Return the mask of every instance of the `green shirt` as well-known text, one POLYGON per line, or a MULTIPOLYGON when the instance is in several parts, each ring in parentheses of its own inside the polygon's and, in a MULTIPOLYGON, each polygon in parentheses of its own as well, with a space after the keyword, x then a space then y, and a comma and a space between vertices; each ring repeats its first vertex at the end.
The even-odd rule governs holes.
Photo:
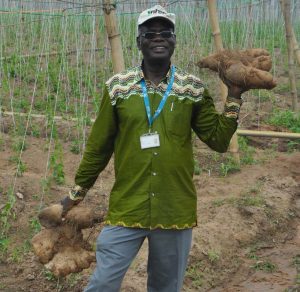
MULTIPOLYGON (((197 225, 197 200, 193 177, 194 166, 192 142, 192 129, 203 142, 213 149, 219 152, 225 152, 232 136, 237 126, 237 118, 240 106, 240 100, 227 100, 223 114, 219 114, 216 110, 212 99, 201 80, 176 68, 175 79, 172 90, 160 115, 154 120, 152 131, 158 131, 160 140, 160 147, 141 149, 140 136, 149 132, 148 122, 140 83, 143 76, 141 67, 135 67, 114 76, 106 82, 105 91, 98 116, 92 128, 83 157, 76 175, 75 182, 78 189, 87 190, 92 187, 99 174, 105 168, 114 152, 115 182, 110 195, 109 206, 106 223, 128 227, 178 229, 189 228, 197 225)), ((165 79, 156 87, 146 80, 152 115, 158 106, 166 89, 170 77, 169 72, 165 79)), ((81 195, 85 194, 84 190, 81 195)))

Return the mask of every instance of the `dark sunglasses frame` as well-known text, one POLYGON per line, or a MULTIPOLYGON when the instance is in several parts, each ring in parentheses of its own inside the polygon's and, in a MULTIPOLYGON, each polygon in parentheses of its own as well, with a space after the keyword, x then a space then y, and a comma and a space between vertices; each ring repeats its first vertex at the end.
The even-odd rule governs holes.
POLYGON ((176 36, 174 32, 170 31, 163 31, 159 32, 146 32, 139 35, 143 37, 146 39, 153 39, 157 36, 159 36, 164 39, 168 39, 169 38, 174 37, 176 36))

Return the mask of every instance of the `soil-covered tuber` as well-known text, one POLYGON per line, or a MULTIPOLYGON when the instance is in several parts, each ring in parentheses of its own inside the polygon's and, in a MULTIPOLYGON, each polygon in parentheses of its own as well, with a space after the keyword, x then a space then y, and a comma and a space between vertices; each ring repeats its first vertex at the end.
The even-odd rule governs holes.
POLYGON ((46 228, 37 233, 32 240, 33 249, 40 262, 46 265, 44 266, 52 271, 55 276, 65 276, 71 273, 78 272, 90 266, 91 262, 95 261, 95 255, 88 243, 83 240, 82 229, 94 226, 94 224, 103 220, 103 214, 95 214, 90 208, 81 206, 75 206, 66 214, 65 218, 62 218, 62 209, 60 205, 56 204, 42 210, 39 216, 40 224, 46 228))
POLYGON ((263 49, 249 49, 247 50, 224 50, 215 54, 210 55, 201 60, 196 64, 201 68, 208 68, 219 73, 219 75, 225 84, 233 84, 245 89, 273 89, 277 84, 270 72, 272 65, 272 61, 268 52, 263 49))

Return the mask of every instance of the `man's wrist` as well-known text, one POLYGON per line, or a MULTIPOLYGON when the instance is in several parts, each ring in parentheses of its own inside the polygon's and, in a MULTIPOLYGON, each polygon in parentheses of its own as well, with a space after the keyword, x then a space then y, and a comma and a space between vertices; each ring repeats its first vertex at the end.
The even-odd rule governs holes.
POLYGON ((69 198, 73 201, 81 201, 83 200, 85 196, 88 191, 89 190, 78 185, 75 185, 69 192, 69 198))
POLYGON ((243 100, 240 98, 236 98, 229 96, 228 96, 226 100, 225 106, 224 109, 224 115, 229 118, 238 119, 239 114, 241 105, 242 105, 243 100))

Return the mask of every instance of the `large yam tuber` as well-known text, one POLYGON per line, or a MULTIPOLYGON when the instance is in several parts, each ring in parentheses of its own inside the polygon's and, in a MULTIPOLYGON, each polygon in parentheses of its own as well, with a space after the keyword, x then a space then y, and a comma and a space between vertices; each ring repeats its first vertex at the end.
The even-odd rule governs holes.
POLYGON ((40 222, 42 226, 47 227, 45 228, 57 226, 61 224, 62 222, 62 218, 63 208, 61 204, 55 204, 51 206, 44 209, 39 213, 38 217, 40 222))
POLYGON ((45 265, 46 268, 52 271, 55 276, 65 276, 71 273, 79 272, 83 269, 90 267, 91 262, 95 261, 95 256, 94 252, 88 251, 80 247, 72 247, 68 246, 63 248, 59 253, 57 253, 49 263, 45 265))
POLYGON ((53 256, 55 252, 55 247, 59 238, 59 233, 54 230, 50 229, 45 229, 43 230, 42 230, 37 234, 33 237, 32 242, 34 252, 38 257, 40 261, 44 264, 48 262, 53 256))
POLYGON ((66 221, 80 229, 91 227, 93 224, 93 214, 91 209, 89 208, 78 206, 78 207, 71 209, 67 214, 65 218, 66 221))
POLYGON ((273 80, 273 76, 268 72, 256 69, 257 68, 246 66, 240 63, 235 63, 228 68, 226 72, 227 78, 229 80, 233 83, 241 86, 248 89, 262 88, 267 89, 271 89, 275 87, 276 85, 275 81, 273 80))
POLYGON ((229 83, 239 86, 246 89, 271 89, 275 87, 276 83, 272 75, 267 71, 270 71, 272 66, 272 61, 268 52, 263 49, 250 49, 246 50, 224 50, 215 54, 210 55, 202 59, 196 64, 201 68, 208 68, 218 73, 224 82, 229 81, 229 83))
POLYGON ((89 207, 77 206, 73 207, 67 214, 63 220, 62 215, 62 209, 60 205, 56 204, 42 210, 39 216, 41 224, 46 228, 39 232, 32 240, 33 249, 41 263, 46 264, 45 267, 49 269, 57 276, 65 276, 70 273, 77 272, 89 267, 92 261, 95 261, 95 254, 91 250, 91 246, 85 241, 83 239, 82 229, 93 226, 95 223, 103 221, 103 214, 101 213, 96 214, 89 207))

